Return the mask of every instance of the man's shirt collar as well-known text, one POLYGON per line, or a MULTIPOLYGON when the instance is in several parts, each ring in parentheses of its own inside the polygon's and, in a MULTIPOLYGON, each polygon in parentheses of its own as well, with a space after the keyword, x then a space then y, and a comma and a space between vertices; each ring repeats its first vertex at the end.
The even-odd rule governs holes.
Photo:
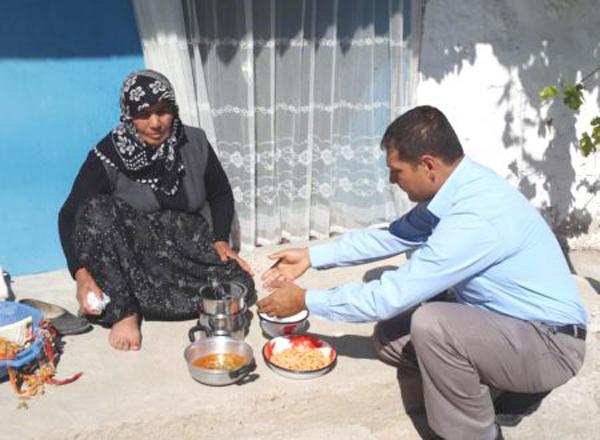
POLYGON ((456 192, 465 178, 469 173, 474 164, 467 156, 463 156, 460 162, 428 204, 427 209, 439 219, 447 215, 455 201, 455 196, 456 192))

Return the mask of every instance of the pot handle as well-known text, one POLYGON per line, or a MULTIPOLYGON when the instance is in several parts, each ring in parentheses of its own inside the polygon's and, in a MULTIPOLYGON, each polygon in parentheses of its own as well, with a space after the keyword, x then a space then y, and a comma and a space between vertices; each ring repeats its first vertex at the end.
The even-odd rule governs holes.
POLYGON ((234 371, 229 372, 229 377, 232 379, 237 379, 246 375, 255 370, 257 366, 255 360, 253 359, 249 364, 241 368, 234 371))
POLYGON ((212 336, 212 332, 206 327, 199 323, 198 323, 189 330, 188 334, 190 341, 191 342, 195 342, 196 338, 195 337, 195 333, 199 331, 203 331, 207 336, 212 336))

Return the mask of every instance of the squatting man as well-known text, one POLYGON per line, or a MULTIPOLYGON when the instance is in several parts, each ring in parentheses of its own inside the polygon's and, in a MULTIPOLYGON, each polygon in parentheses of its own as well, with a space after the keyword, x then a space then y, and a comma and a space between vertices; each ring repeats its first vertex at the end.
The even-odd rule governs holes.
POLYGON ((271 294, 257 303, 260 312, 284 318, 306 309, 319 318, 357 322, 377 321, 373 337, 378 357, 397 367, 411 367, 420 373, 428 423, 435 433, 445 439, 493 439, 502 437, 495 415, 490 389, 524 393, 546 393, 570 380, 581 367, 585 355, 586 313, 558 242, 540 214, 514 187, 490 170, 467 157, 453 128, 440 109, 421 105, 398 117, 386 130, 381 144, 386 156, 390 182, 399 186, 416 205, 411 211, 389 225, 387 230, 368 229, 346 233, 336 241, 311 247, 285 250, 270 257, 282 261, 261 276, 271 294), (318 269, 355 264, 386 258, 411 250, 413 254, 406 263, 370 282, 345 284, 329 289, 304 289, 293 283, 310 267, 318 269), (457 302, 435 301, 435 296, 450 289, 457 302))

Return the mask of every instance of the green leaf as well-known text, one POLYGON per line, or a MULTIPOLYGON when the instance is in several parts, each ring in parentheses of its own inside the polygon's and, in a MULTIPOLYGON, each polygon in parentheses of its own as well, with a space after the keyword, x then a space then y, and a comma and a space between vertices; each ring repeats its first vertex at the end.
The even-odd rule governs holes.
POLYGON ((570 84, 564 87, 563 90, 564 97, 563 100, 564 104, 573 110, 578 110, 582 104, 584 99, 583 96, 582 89, 574 85, 570 84))
POLYGON ((600 124, 600 116, 596 116, 598 117, 593 118, 591 122, 591 125, 594 126, 599 126, 600 124))
POLYGON ((594 144, 596 144, 600 143, 600 126, 595 126, 592 131, 592 137, 591 135, 594 144))
POLYGON ((554 86, 546 86, 540 91, 539 95, 542 100, 545 100, 553 98, 557 96, 558 94, 558 89, 554 86))
POLYGON ((582 153, 585 157, 589 156, 594 150, 595 152, 595 146, 587 132, 584 132, 579 142, 579 148, 582 153))

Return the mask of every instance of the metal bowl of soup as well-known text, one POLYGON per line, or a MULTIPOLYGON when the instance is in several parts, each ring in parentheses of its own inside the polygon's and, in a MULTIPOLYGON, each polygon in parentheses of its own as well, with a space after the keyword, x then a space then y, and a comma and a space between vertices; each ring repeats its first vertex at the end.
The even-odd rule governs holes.
POLYGON ((184 355, 191 377, 197 381, 207 385, 218 386, 230 385, 241 380, 254 370, 256 366, 252 348, 245 342, 226 336, 214 336, 191 343, 184 351, 184 355))

